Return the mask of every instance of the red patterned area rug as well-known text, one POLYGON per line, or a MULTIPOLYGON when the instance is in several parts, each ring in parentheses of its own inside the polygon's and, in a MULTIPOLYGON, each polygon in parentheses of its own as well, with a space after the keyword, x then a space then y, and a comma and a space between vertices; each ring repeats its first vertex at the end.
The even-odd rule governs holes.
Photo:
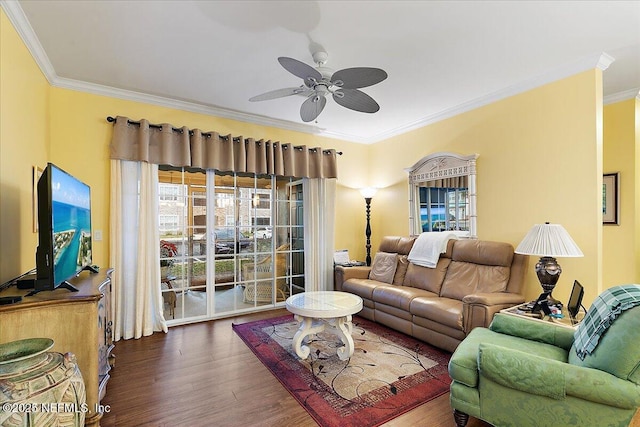
POLYGON ((451 381, 446 370, 450 354, 418 340, 356 316, 353 321, 354 355, 349 359, 341 362, 336 353, 336 349, 343 345, 337 335, 327 331, 307 337, 307 344, 312 350, 307 360, 301 360, 292 349, 292 339, 298 328, 298 324, 290 314, 280 317, 236 325, 232 327, 272 373, 322 427, 368 427, 377 426, 447 392, 451 381))

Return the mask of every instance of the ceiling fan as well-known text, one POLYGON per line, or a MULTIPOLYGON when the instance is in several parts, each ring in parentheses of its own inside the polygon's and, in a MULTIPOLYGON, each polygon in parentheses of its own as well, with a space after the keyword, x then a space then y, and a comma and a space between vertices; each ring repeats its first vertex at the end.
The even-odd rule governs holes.
POLYGON ((331 69, 325 66, 329 55, 323 50, 319 50, 312 53, 313 60, 317 65, 317 69, 295 59, 286 57, 279 57, 278 61, 288 71, 303 80, 303 84, 298 87, 284 88, 271 91, 249 98, 251 102, 269 100, 294 95, 300 95, 308 98, 302 103, 300 114, 303 121, 308 122, 315 120, 324 109, 327 95, 331 94, 335 102, 342 106, 359 112, 374 113, 380 109, 378 103, 368 95, 358 89, 379 83, 387 78, 387 73, 383 70, 378 68, 360 67, 343 69, 335 72, 331 69))

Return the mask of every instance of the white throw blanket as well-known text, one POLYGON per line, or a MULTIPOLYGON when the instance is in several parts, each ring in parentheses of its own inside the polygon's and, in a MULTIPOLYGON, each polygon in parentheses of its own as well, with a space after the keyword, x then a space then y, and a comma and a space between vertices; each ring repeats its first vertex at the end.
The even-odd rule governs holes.
POLYGON ((431 268, 435 268, 441 253, 446 252, 448 241, 451 239, 458 239, 457 233, 453 232, 425 232, 420 234, 414 243, 408 257, 408 261, 417 265, 431 268))

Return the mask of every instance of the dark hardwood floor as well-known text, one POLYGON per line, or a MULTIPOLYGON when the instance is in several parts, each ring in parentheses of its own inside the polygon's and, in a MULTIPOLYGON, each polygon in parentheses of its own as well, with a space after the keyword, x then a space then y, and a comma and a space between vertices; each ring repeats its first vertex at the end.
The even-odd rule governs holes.
MULTIPOLYGON (((298 427, 317 426, 315 422, 233 331, 230 325, 286 314, 285 309, 170 328, 169 334, 159 333, 136 340, 118 341, 115 348, 116 363, 107 386, 107 392, 102 402, 109 410, 101 421, 101 427, 142 426, 166 427, 181 426, 189 427, 206 426, 294 426, 298 427)), ((447 393, 385 424, 385 426, 405 426, 455 427, 447 393)), ((471 418, 467 427, 486 427, 487 423, 471 418)))

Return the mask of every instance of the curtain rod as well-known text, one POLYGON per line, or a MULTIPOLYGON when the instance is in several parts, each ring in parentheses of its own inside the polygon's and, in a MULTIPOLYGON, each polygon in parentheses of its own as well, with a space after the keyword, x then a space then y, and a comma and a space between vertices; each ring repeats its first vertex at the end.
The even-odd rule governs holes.
MULTIPOLYGON (((113 123, 117 120, 113 117, 109 116, 106 118, 107 122, 113 123)), ((127 123, 133 125, 140 125, 140 122, 131 120, 127 120, 127 123)), ((152 128, 161 129, 162 125, 153 124, 149 124, 149 127, 152 128)), ((172 131, 182 133, 184 129, 176 128, 172 127, 172 131)), ((201 134, 211 138, 211 132, 203 132, 201 134)), ((240 142, 240 137, 234 137, 232 142, 240 142)), ((301 150, 305 147, 301 146, 294 146, 293 149, 301 150)), ((228 136, 220 136, 223 140, 228 140, 228 136)), ((327 150, 323 150, 323 154, 327 154, 331 151, 327 150)), ((341 155, 344 153, 340 151, 336 151, 336 154, 341 155)), ((316 153, 317 149, 313 148, 309 150, 316 153)), ((189 135, 193 136, 193 131, 189 131, 189 135)))

